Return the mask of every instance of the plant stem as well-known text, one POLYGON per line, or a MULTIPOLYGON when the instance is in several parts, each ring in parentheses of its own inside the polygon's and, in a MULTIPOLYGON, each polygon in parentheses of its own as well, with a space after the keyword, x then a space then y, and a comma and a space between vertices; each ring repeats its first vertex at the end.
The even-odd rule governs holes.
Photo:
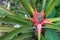
POLYGON ((38 40, 42 39, 41 38, 41 32, 42 26, 43 25, 39 24, 37 26, 37 32, 38 40))

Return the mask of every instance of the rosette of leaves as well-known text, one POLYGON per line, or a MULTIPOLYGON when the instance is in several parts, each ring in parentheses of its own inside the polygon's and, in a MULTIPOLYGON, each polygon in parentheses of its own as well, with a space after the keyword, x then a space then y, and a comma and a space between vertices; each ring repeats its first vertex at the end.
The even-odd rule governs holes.
MULTIPOLYGON (((27 1, 27 0, 20 0, 20 2, 23 7, 22 7, 23 9, 19 9, 20 12, 19 13, 18 12, 16 13, 14 12, 14 13, 12 12, 13 10, 11 11, 11 10, 8 10, 2 7, 2 6, 0 6, 0 15, 6 16, 6 18, 5 17, 3 18, 3 17, 0 17, 0 22, 5 22, 5 23, 8 22, 8 23, 18 24, 21 25, 19 28, 15 28, 12 26, 11 25, 8 25, 8 26, 7 25, 3 25, 3 27, 1 26, 1 28, 0 29, 4 30, 6 32, 7 32, 3 37, 0 37, 0 40, 60 40, 59 38, 60 38, 58 35, 58 33, 55 31, 60 30, 60 26, 59 26, 60 25, 60 17, 58 17, 56 16, 56 10, 55 10, 55 7, 59 0, 41 0, 39 1, 39 0, 29 0, 27 1), (44 15, 44 18, 48 18, 48 20, 51 22, 51 24, 44 24, 44 25, 42 25, 42 27, 40 31, 42 31, 38 34, 38 31, 37 31, 38 29, 35 27, 35 24, 31 20, 28 19, 33 17, 32 15, 33 12, 35 12, 35 10, 37 10, 37 12, 41 12, 41 10, 44 10, 44 13, 45 15, 44 15), (25 15, 27 15, 25 16, 25 15), (26 16, 28 16, 26 17, 26 16), (38 5, 38 6, 37 6, 38 5), (4 29, 5 29, 5 30, 4 29)), ((40 14, 39 14, 40 15, 40 14)), ((35 21, 34 21, 35 22, 35 21)), ((38 25, 37 25, 38 26, 38 25)), ((40 27, 39 28, 40 28, 40 27)))

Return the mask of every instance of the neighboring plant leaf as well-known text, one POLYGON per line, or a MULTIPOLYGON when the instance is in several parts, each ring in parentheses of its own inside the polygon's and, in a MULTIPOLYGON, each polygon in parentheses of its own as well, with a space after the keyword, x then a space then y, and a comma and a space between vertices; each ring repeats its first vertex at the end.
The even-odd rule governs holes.
POLYGON ((33 8, 36 9, 35 4, 36 6, 36 0, 30 0, 30 2, 33 8))
POLYGON ((8 17, 12 19, 13 19, 27 23, 29 24, 31 23, 31 21, 29 22, 29 20, 25 18, 21 18, 21 17, 19 17, 19 15, 16 15, 17 14, 11 13, 11 12, 3 8, 0 6, 0 8, 3 11, 3 13, 0 13, 0 15, 3 15, 8 17), (4 12, 4 11, 6 11, 4 12), (7 13, 6 13, 7 12, 7 13))
POLYGON ((56 13, 56 12, 55 8, 54 8, 47 17, 50 18, 51 18, 55 17, 56 13))
POLYGON ((28 13, 30 13, 31 16, 33 11, 34 11, 30 4, 25 0, 20 0, 21 3, 28 13))
POLYGON ((25 24, 26 24, 26 23, 16 20, 8 18, 0 18, 0 22, 5 22, 10 23, 19 24, 23 24, 21 25, 25 24))
POLYGON ((26 14, 29 18, 30 16, 26 11, 24 8, 20 8, 12 11, 15 11, 13 12, 19 15, 23 18, 27 18, 25 16, 26 14))
POLYGON ((59 25, 60 27, 60 21, 56 22, 55 21, 54 25, 59 25))
POLYGON ((54 0, 47 0, 45 9, 46 9, 50 6, 53 1, 54 0))
POLYGON ((1 40, 9 40, 19 33, 25 30, 32 28, 32 26, 30 25, 24 25, 19 28, 15 29, 16 30, 9 32, 11 33, 7 33, 3 38, 2 36, 1 40))
POLYGON ((48 18, 50 22, 55 22, 60 21, 60 17, 55 17, 57 18, 48 18))
POLYGON ((42 4, 42 9, 44 9, 46 5, 46 1, 48 0, 41 0, 43 1, 42 4))
POLYGON ((56 16, 56 17, 60 17, 60 10, 55 10, 57 11, 56 16))
POLYGON ((45 38, 48 40, 60 40, 60 38, 56 32, 56 30, 50 29, 46 29, 45 34, 45 38))
POLYGON ((60 5, 60 0, 58 0, 57 6, 60 5))
POLYGON ((9 25, 0 25, 0 32, 9 32, 15 30, 15 28, 13 26, 9 25))
POLYGON ((12 40, 22 40, 27 38, 32 37, 32 36, 30 32, 26 33, 24 33, 21 35, 13 38, 12 40))
POLYGON ((52 24, 47 24, 43 27, 48 28, 60 30, 60 26, 52 24))
POLYGON ((53 1, 50 5, 45 11, 45 15, 47 16, 44 17, 48 17, 48 16, 57 3, 59 1, 57 0, 53 0, 53 1))
POLYGON ((41 36, 41 40, 47 40, 42 34, 41 36))
POLYGON ((37 11, 40 12, 42 8, 42 4, 38 3, 37 2, 36 7, 37 11))

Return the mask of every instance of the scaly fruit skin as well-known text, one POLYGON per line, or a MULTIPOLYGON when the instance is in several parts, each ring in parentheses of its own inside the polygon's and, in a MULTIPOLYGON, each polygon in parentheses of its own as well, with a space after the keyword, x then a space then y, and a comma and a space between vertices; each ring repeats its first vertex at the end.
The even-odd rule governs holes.
POLYGON ((29 18, 29 21, 30 19, 33 23, 35 27, 36 25, 37 30, 38 40, 40 40, 41 33, 42 27, 42 25, 46 24, 50 24, 51 22, 46 18, 45 20, 44 15, 44 10, 40 11, 42 12, 37 12, 36 10, 32 12, 32 18, 29 18))

